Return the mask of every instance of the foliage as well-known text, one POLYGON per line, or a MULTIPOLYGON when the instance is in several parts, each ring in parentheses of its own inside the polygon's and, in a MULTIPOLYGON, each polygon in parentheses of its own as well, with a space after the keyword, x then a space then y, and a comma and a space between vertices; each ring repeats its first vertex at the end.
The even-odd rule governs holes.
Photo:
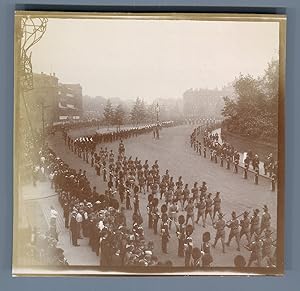
POLYGON ((228 97, 224 97, 224 102, 225 104, 221 114, 225 117, 224 125, 227 127, 227 131, 256 138, 259 137, 265 138, 276 137, 278 133, 278 95, 279 73, 279 62, 274 60, 269 63, 262 78, 255 78, 250 75, 241 75, 235 80, 234 87, 237 98, 232 100, 228 97))
POLYGON ((108 127, 112 124, 113 118, 114 113, 112 105, 110 100, 108 98, 106 105, 104 109, 103 116, 104 114, 104 121, 108 127))
POLYGON ((117 126, 120 130, 120 126, 124 124, 125 120, 125 116, 126 114, 121 104, 119 104, 116 108, 113 113, 113 124, 117 125, 117 126))
POLYGON ((145 104, 143 100, 142 100, 138 97, 131 111, 130 116, 133 123, 138 124, 142 123, 142 122, 146 121, 147 117, 146 119, 147 112, 145 104))

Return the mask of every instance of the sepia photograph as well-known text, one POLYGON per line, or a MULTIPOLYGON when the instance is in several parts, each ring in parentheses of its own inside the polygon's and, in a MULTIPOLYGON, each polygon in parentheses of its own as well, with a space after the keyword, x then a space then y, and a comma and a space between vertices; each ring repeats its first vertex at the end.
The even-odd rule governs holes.
POLYGON ((97 276, 118 275, 283 275, 284 269, 284 153, 285 35, 286 17, 282 15, 236 14, 132 13, 87 13, 15 11, 14 124, 14 184, 13 275, 33 276, 40 275, 93 275, 97 276))

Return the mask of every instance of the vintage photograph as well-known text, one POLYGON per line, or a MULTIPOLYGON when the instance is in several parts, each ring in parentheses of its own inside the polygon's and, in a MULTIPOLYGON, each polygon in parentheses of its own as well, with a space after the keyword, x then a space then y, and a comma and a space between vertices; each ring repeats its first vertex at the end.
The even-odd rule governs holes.
POLYGON ((195 14, 76 13, 16 11, 15 21, 14 207, 13 275, 147 275, 282 274, 284 270, 284 113, 285 47, 285 15, 195 14))

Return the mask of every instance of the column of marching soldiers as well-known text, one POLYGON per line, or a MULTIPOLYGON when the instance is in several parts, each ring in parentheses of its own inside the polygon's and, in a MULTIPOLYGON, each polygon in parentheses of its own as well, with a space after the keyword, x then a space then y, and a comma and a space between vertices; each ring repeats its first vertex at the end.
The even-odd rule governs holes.
MULTIPOLYGON (((195 128, 190 137, 190 144, 194 151, 198 154, 204 158, 208 158, 217 165, 219 159, 220 167, 224 167, 229 171, 233 166, 233 173, 238 174, 239 170, 239 167, 242 167, 243 175, 243 179, 248 179, 248 173, 250 169, 250 164, 252 164, 252 168, 254 172, 254 183, 258 186, 260 173, 259 164, 260 162, 257 154, 254 155, 250 150, 247 154, 243 161, 243 165, 240 165, 240 154, 235 150, 233 146, 228 143, 224 142, 220 145, 219 140, 220 138, 218 133, 214 133, 206 127, 204 131, 202 126, 195 128)), ((270 153, 264 162, 264 175, 269 176, 271 185, 270 187, 271 191, 275 191, 276 189, 278 170, 278 163, 274 159, 272 153, 270 153)))
MULTIPOLYGON (((233 211, 231 220, 225 221, 224 215, 221 211, 221 197, 220 192, 216 193, 214 199, 208 191, 208 185, 204 181, 200 187, 196 181, 193 188, 189 190, 189 185, 184 183, 181 175, 176 182, 167 169, 163 175, 156 160, 152 166, 147 160, 143 163, 138 158, 126 157, 124 142, 120 140, 118 155, 111 150, 101 147, 99 153, 96 152, 96 144, 104 140, 88 137, 81 137, 72 142, 70 137, 65 132, 64 137, 65 143, 72 152, 94 168, 97 175, 103 177, 103 181, 107 183, 107 189, 104 195, 98 194, 95 186, 92 192, 85 173, 80 170, 77 175, 79 185, 81 180, 86 180, 87 185, 76 197, 75 201, 71 200, 67 189, 61 192, 60 200, 64 208, 66 223, 69 227, 68 212, 71 208, 71 219, 70 224, 73 245, 77 245, 77 240, 79 236, 77 228, 72 229, 72 221, 77 221, 84 227, 86 220, 97 220, 93 215, 93 208, 101 209, 100 218, 93 231, 89 231, 93 249, 100 247, 100 251, 103 257, 107 252, 102 247, 108 239, 109 230, 108 223, 101 219, 108 213, 103 211, 109 205, 116 209, 120 208, 115 196, 119 194, 119 200, 128 210, 133 208, 133 227, 134 243, 145 240, 142 226, 143 220, 139 207, 140 196, 149 192, 147 209, 148 215, 148 227, 153 230, 154 234, 160 234, 162 252, 167 253, 168 243, 171 236, 171 225, 175 223, 178 242, 178 257, 185 257, 185 266, 204 267, 211 266, 213 260, 210 241, 211 237, 210 232, 204 232, 202 238, 203 242, 199 248, 193 246, 192 236, 196 224, 201 218, 203 229, 207 224, 208 217, 216 231, 215 239, 211 247, 216 248, 219 240, 221 241, 222 250, 225 254, 225 245, 230 245, 232 239, 235 238, 238 252, 240 249, 240 241, 245 235, 247 243, 244 247, 251 252, 247 266, 251 266, 254 261, 260 267, 264 258, 268 266, 273 266, 275 262, 275 252, 273 248, 275 242, 272 238, 272 233, 270 229, 271 217, 265 204, 262 216, 259 215, 259 209, 255 209, 252 216, 246 211, 238 215, 233 211), (230 228, 227 243, 225 244, 225 228, 230 228), (179 210, 186 211, 186 215, 181 215, 177 218, 179 210), (158 205, 163 198, 165 202, 159 210, 158 205), (86 210, 90 209, 89 214, 85 216, 86 210), (78 212, 83 214, 78 220, 78 212), (198 212, 195 219, 195 210, 198 212)), ((234 258, 234 264, 240 267, 246 265, 244 257, 239 255, 234 258)), ((144 256, 142 264, 149 265, 155 265, 156 257, 149 264, 149 257, 144 256)), ((122 217, 121 221, 126 224, 123 205, 120 212, 122 217)), ((105 265, 112 264, 111 260, 101 258, 105 265)), ((122 242, 122 231, 119 235, 122 242)), ((132 260, 133 253, 129 252, 132 260)), ((128 249, 132 250, 132 245, 128 249)))

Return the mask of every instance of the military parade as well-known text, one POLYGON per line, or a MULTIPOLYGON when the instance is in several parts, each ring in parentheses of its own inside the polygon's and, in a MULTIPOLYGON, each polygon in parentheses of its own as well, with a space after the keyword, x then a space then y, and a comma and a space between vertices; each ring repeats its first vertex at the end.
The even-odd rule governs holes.
MULTIPOLYGON (((60 206, 63 212, 65 230, 69 231, 71 245, 80 249, 80 240, 86 237, 92 252, 99 257, 100 267, 135 266, 179 266, 171 260, 165 260, 154 253, 154 246, 160 245, 162 254, 168 254, 169 243, 177 240, 177 256, 185 259, 182 265, 193 268, 214 266, 215 250, 220 249, 225 255, 234 239, 235 251, 230 250, 233 265, 237 255, 248 261, 247 265, 264 266, 271 267, 276 265, 276 241, 272 238, 277 234, 271 227, 271 217, 265 204, 252 211, 233 209, 231 213, 223 213, 223 204, 225 199, 220 190, 212 194, 206 181, 195 181, 192 188, 183 180, 189 180, 182 176, 174 177, 170 169, 161 169, 159 160, 150 161, 127 155, 126 140, 135 138, 139 135, 150 135, 157 127, 159 131, 179 125, 169 120, 158 125, 148 125, 137 128, 131 128, 122 131, 76 137, 69 135, 71 128, 65 125, 56 134, 61 136, 65 150, 73 154, 75 159, 79 159, 85 164, 94 169, 94 174, 101 181, 105 190, 101 192, 90 182, 86 170, 72 168, 54 153, 47 143, 39 151, 38 167, 34 167, 32 177, 36 177, 39 170, 43 169, 43 175, 51 180, 51 185, 57 194, 60 206), (196 245, 193 241, 195 235, 202 237, 201 245, 196 245), (248 257, 240 256, 241 248, 248 251, 248 257), (146 226, 148 231, 154 232, 149 240, 145 234, 146 226), (141 206, 146 208, 147 216, 142 215, 141 206), (109 148, 114 142, 118 145, 116 150, 109 148), (144 207, 144 199, 148 203, 144 207)), ((190 143, 192 149, 201 156, 201 137, 203 140, 203 150, 207 149, 210 154, 207 158, 214 163, 223 155, 225 160, 230 153, 230 165, 237 158, 238 153, 232 149, 227 150, 229 146, 217 150, 213 143, 219 140, 218 133, 212 133, 211 128, 204 128, 202 137, 198 127, 192 133, 190 143)), ((55 240, 59 240, 56 228, 56 218, 51 221, 48 236, 55 240)), ((33 185, 36 186, 36 179, 33 178, 33 185)))
MULTIPOLYGON (((20 104, 16 107, 18 122, 15 138, 17 147, 15 176, 17 229, 24 237, 16 242, 22 265, 30 266, 62 267, 67 269, 87 267, 108 274, 123 272, 156 274, 190 270, 194 274, 208 271, 246 268, 241 272, 250 273, 256 268, 270 269, 273 273, 279 266, 277 249, 281 253, 280 225, 282 201, 281 161, 280 157, 278 116, 279 60, 274 54, 279 45, 266 46, 261 36, 260 52, 266 49, 264 60, 258 59, 259 65, 249 64, 238 54, 231 61, 236 67, 221 65, 218 36, 221 28, 210 21, 210 36, 216 43, 209 45, 190 34, 190 30, 183 27, 184 34, 193 45, 184 45, 182 49, 190 51, 190 59, 183 56, 181 51, 182 37, 176 38, 181 32, 174 28, 174 40, 168 32, 141 21, 140 26, 150 30, 145 43, 157 34, 166 41, 165 52, 150 50, 134 36, 137 32, 128 26, 123 37, 132 38, 132 42, 112 43, 104 32, 112 24, 89 27, 86 31, 94 31, 102 42, 92 41, 86 33, 90 49, 94 48, 97 55, 87 67, 78 62, 78 71, 65 64, 57 65, 55 57, 42 46, 24 48, 17 61, 19 66, 28 65, 28 71, 22 67, 16 79, 20 87, 16 94, 20 104), (41 55, 49 55, 57 72, 46 73, 50 60, 39 59, 41 55), (154 59, 147 63, 146 58, 138 59, 145 51, 154 59), (218 59, 204 58, 211 50, 218 59), (166 52, 178 49, 169 59, 166 52), (177 58, 178 67, 172 56, 182 56, 177 58)), ((42 32, 37 40, 46 43, 56 27, 54 19, 49 19, 32 35, 42 32)), ((17 38, 20 46, 28 41, 28 19, 24 18, 17 38)), ((77 60, 88 61, 90 57, 82 43, 78 41, 77 60)), ((62 58, 73 57, 68 48, 61 46, 62 58)), ((72 38, 75 32, 61 21, 67 36, 72 38)), ((166 29, 174 26, 167 20, 166 29)), ((229 30, 227 36, 237 37, 229 30)), ((257 40, 256 29, 252 39, 257 40)), ((100 24, 108 19, 99 19, 100 24)), ((117 21, 127 21, 126 17, 117 21)))

